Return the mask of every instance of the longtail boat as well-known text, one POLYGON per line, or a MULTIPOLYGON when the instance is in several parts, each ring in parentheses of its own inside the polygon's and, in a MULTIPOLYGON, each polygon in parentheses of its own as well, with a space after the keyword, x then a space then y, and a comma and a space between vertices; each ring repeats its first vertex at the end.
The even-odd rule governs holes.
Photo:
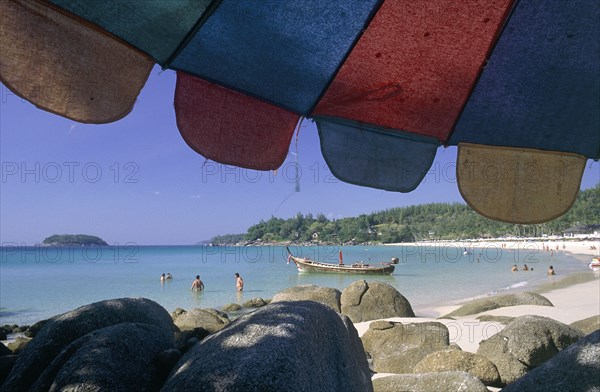
POLYGON ((299 272, 324 273, 366 274, 377 275, 389 275, 393 273, 395 269, 395 264, 398 264, 398 258, 393 258, 391 262, 383 262, 374 264, 359 262, 348 264, 343 264, 340 250, 340 262, 337 264, 321 262, 295 256, 294 257, 288 248, 288 263, 293 262, 296 266, 299 272))

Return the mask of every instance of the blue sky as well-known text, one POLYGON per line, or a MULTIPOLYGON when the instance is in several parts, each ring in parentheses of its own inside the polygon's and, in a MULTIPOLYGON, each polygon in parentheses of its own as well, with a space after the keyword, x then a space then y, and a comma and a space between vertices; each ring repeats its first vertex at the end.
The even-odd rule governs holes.
MULTIPOLYGON (((176 127, 173 103, 175 73, 155 67, 132 112, 122 120, 105 125, 85 125, 39 110, 1 85, 0 116, 0 160, 3 164, 0 185, 0 242, 33 245, 51 234, 78 233, 97 235, 112 244, 192 244, 219 234, 244 232, 251 225, 272 216, 287 218, 298 213, 323 213, 333 219, 395 207, 434 202, 463 202, 455 181, 456 148, 439 149, 433 166, 417 190, 407 194, 389 192, 345 184, 331 176, 321 155, 316 127, 306 120, 299 134, 298 151, 300 193, 295 191, 295 174, 296 148, 293 140, 286 162, 276 173, 241 169, 208 162, 185 144, 176 127)), ((582 183, 582 190, 600 183, 600 163, 588 160, 582 183)))

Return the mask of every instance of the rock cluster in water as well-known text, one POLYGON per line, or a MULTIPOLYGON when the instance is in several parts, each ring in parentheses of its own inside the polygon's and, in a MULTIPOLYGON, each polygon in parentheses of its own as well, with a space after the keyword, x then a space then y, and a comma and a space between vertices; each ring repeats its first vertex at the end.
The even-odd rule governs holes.
MULTIPOLYGON (((377 282, 357 281, 343 290, 307 285, 287 289, 275 296, 271 302, 256 298, 241 306, 227 305, 230 314, 214 309, 177 309, 171 314, 155 302, 141 298, 123 298, 93 303, 36 324, 29 334, 34 339, 24 338, 11 348, 0 345, 0 391, 39 391, 68 389, 76 385, 78 391, 106 391, 123 390, 168 391, 189 390, 212 391, 394 391, 398 390, 449 391, 461 390, 486 391, 486 386, 504 387, 506 391, 589 390, 597 387, 600 370, 600 329, 587 336, 575 326, 589 330, 597 324, 594 318, 569 326, 544 317, 526 316, 506 320, 506 328, 482 342, 477 353, 464 352, 455 344, 449 344, 449 330, 441 322, 400 323, 381 320, 372 322, 360 339, 352 322, 394 317, 415 317, 409 301, 388 284, 377 282), (395 374, 371 381, 373 371, 395 374)), ((544 299, 534 297, 534 301, 544 305, 544 299)))

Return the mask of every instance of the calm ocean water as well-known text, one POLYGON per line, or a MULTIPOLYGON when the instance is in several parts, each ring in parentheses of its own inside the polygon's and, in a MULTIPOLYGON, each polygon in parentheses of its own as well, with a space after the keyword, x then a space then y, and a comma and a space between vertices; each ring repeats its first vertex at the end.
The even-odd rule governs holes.
POLYGON ((284 247, 134 246, 136 245, 92 248, 18 247, 0 249, 0 324, 29 324, 92 302, 118 297, 145 297, 156 301, 170 311, 176 308, 212 307, 217 308, 229 303, 241 303, 255 297, 270 298, 276 293, 288 287, 303 284, 313 284, 343 289, 354 281, 362 279, 383 281, 396 287, 411 303, 417 314, 423 315, 428 308, 457 302, 461 300, 494 293, 530 290, 538 284, 576 272, 587 270, 586 262, 559 253, 551 254, 531 246, 526 249, 514 250, 499 247, 488 249, 472 248, 470 255, 463 255, 463 246, 427 247, 414 246, 290 247, 294 254, 322 261, 337 262, 338 252, 341 248, 346 263, 362 260, 366 262, 390 261, 393 256, 401 260, 392 276, 337 275, 298 273, 293 264, 286 264, 287 254, 284 247), (198 293, 190 292, 190 284, 197 273, 207 286, 205 291, 198 293), (239 272, 245 281, 245 290, 242 294, 235 291, 234 272, 239 272), (515 263, 521 267, 525 262, 534 271, 510 273, 510 267, 515 263), (160 275, 169 272, 174 276, 174 280, 160 283, 160 275), (554 277, 547 277, 545 271, 549 265, 553 265, 558 275, 554 277))

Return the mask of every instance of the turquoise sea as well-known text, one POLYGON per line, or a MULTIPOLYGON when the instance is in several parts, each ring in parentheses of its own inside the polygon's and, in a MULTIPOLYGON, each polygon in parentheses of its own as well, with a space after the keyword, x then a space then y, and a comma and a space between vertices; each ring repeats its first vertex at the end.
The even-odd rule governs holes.
POLYGON ((270 298, 276 293, 288 287, 303 284, 313 284, 343 289, 353 281, 362 279, 383 281, 396 287, 410 302, 418 315, 427 315, 431 308, 493 293, 529 290, 542 283, 580 271, 589 271, 585 260, 571 257, 560 252, 551 253, 529 246, 516 250, 496 246, 492 248, 469 248, 470 254, 465 255, 463 246, 426 247, 422 246, 333 246, 289 247, 294 254, 325 262, 337 262, 338 250, 342 250, 345 263, 360 261, 375 263, 397 257, 401 260, 392 276, 362 276, 298 273, 293 263, 288 265, 286 247, 272 246, 254 247, 150 246, 131 245, 82 248, 36 247, 0 247, 0 324, 30 324, 92 302, 118 297, 146 297, 156 301, 170 311, 178 307, 186 308, 205 307, 219 308, 227 303, 241 303, 255 297, 270 298), (191 282, 198 273, 207 288, 202 293, 190 292, 191 282), (236 293, 234 272, 240 273, 246 283, 244 293, 236 293), (510 272, 511 265, 516 264, 521 268, 525 262, 533 271, 510 272), (169 272, 174 276, 174 280, 160 283, 160 275, 169 272), (547 277, 545 271, 549 265, 553 265, 558 275, 554 277, 547 277))

